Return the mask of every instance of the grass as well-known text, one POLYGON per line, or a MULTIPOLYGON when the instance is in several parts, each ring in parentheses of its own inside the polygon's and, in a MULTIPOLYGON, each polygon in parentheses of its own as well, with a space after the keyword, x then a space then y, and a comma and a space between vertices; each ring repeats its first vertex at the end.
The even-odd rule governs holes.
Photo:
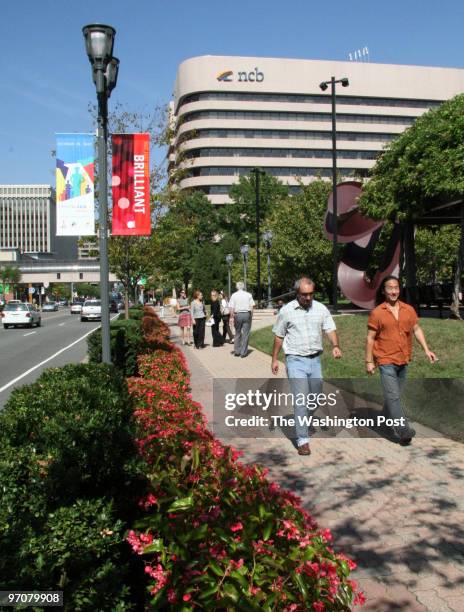
MULTIPOLYGON (((408 384, 405 391, 404 402, 407 415, 412 419, 434 429, 455 440, 464 441, 464 323, 458 320, 421 319, 421 326, 424 331, 430 349, 435 352, 439 360, 436 364, 430 364, 418 343, 414 341, 413 359, 408 370, 408 384)), ((339 387, 351 388, 356 387, 356 393, 362 397, 382 403, 379 384, 372 385, 370 377, 365 373, 364 352, 367 329, 367 314, 336 316, 336 321, 343 358, 339 360, 332 359, 329 341, 325 339, 322 365, 325 379, 336 379, 339 387)), ((273 337, 271 326, 252 332, 249 344, 267 354, 272 355, 273 337)), ((282 351, 279 358, 283 362, 284 356, 282 351)))

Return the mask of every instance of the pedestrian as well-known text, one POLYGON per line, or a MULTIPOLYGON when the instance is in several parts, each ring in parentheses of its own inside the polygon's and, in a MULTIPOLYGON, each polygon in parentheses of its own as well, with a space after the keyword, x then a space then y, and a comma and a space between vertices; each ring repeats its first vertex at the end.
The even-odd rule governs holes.
POLYGON ((248 353, 248 344, 252 321, 254 302, 252 295, 248 292, 244 290, 244 283, 240 281, 236 283, 237 291, 232 295, 229 302, 230 316, 230 321, 235 325, 234 356, 245 358, 248 353))
POLYGON ((369 314, 365 356, 366 373, 372 375, 378 366, 384 397, 384 408, 387 418, 397 419, 398 425, 393 427, 394 434, 399 444, 404 446, 409 445, 416 432, 410 426, 403 409, 401 402, 401 397, 406 379, 408 365, 412 356, 412 341, 414 335, 431 363, 437 362, 437 356, 429 350, 424 333, 419 325, 419 319, 413 307, 399 300, 400 292, 399 278, 391 275, 383 279, 381 286, 383 301, 369 314))
POLYGON ((227 335, 229 338, 229 342, 232 343, 234 339, 234 337, 230 327, 230 316, 229 297, 225 292, 221 292, 221 315, 223 327, 222 333, 223 341, 226 342, 227 335))
POLYGON ((180 293, 179 298, 177 302, 177 311, 179 314, 178 321, 178 325, 181 329, 182 335, 182 345, 191 345, 191 335, 192 317, 190 312, 190 308, 186 293, 183 289, 180 293))
POLYGON ((213 347, 218 347, 223 346, 224 342, 223 338, 219 331, 219 328, 221 320, 221 302, 220 297, 217 291, 213 290, 211 293, 211 317, 213 321, 211 328, 212 335, 213 341, 213 347))
POLYGON ((299 455, 310 455, 310 441, 308 429, 303 420, 307 415, 307 402, 295 401, 296 397, 307 398, 309 394, 318 394, 322 392, 322 386, 323 378, 320 357, 323 351, 322 332, 326 333, 332 345, 332 356, 336 359, 341 358, 342 354, 339 346, 335 323, 327 307, 314 299, 315 287, 314 281, 307 277, 303 277, 295 282, 296 299, 291 301, 280 309, 273 330, 275 336, 272 357, 271 367, 273 374, 277 374, 279 367, 278 357, 282 346, 285 354, 285 362, 290 388, 293 398, 296 440, 299 455))
POLYGON ((204 339, 205 337, 205 327, 206 315, 202 292, 198 290, 193 293, 193 299, 191 303, 191 314, 193 322, 193 335, 195 348, 200 349, 205 347, 204 339))

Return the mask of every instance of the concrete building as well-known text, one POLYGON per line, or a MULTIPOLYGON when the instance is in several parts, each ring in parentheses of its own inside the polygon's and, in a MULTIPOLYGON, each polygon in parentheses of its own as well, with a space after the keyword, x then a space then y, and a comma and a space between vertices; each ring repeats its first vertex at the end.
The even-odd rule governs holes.
POLYGON ((7 250, 16 249, 21 257, 26 256, 37 258, 53 258, 68 260, 77 258, 77 237, 56 237, 56 206, 54 191, 50 185, 28 185, 0 185, 0 250, 7 250))
POLYGON ((181 169, 179 185, 181 189, 192 188, 203 190, 214 204, 223 204, 230 201, 228 194, 231 185, 254 167, 261 167, 289 186, 291 191, 298 190, 299 180, 306 184, 318 176, 330 178, 332 165, 331 106, 330 88, 323 93, 318 85, 332 77, 349 79, 349 87, 337 86, 337 164, 341 177, 366 176, 384 146, 409 126, 423 113, 464 90, 464 69, 459 69, 352 62, 221 56, 202 56, 186 60, 179 66, 171 108, 174 136, 169 152, 169 166, 171 173, 181 169))

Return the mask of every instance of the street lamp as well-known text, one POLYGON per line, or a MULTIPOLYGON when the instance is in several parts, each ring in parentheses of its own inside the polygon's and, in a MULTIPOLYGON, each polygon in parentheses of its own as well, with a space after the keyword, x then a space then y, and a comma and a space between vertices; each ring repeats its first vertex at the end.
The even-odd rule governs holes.
POLYGON ((240 247, 240 250, 243 257, 244 275, 244 282, 245 290, 247 290, 247 261, 249 249, 249 245, 245 244, 240 247))
POLYGON ((271 230, 266 230, 263 235, 263 239, 265 246, 267 250, 267 263, 268 281, 268 285, 267 308, 272 310, 271 287, 271 268, 270 251, 272 243, 273 234, 271 230))
POLYGON ((337 159, 336 126, 336 84, 340 82, 343 87, 349 86, 349 81, 347 77, 336 80, 333 75, 330 80, 320 83, 320 89, 325 92, 330 84, 331 88, 332 118, 332 185, 333 217, 332 229, 333 241, 333 269, 332 273, 333 287, 332 291, 333 311, 335 314, 337 311, 337 285, 338 263, 338 219, 337 196, 337 159))
POLYGON ((231 292, 231 267, 233 260, 233 255, 231 254, 227 254, 226 256, 226 260, 228 267, 228 297, 230 300, 231 292))
POLYGON ((256 244, 257 266, 257 300, 259 305, 261 299, 261 288, 260 265, 260 177, 266 174, 262 169, 258 168, 251 169, 251 173, 255 175, 255 198, 256 220, 256 244))
POLYGON ((100 287, 101 309, 102 346, 102 363, 111 363, 110 342, 109 293, 108 238, 107 170, 108 109, 108 99, 117 82, 119 60, 113 57, 113 48, 116 31, 110 26, 99 24, 91 24, 83 27, 83 32, 87 54, 92 67, 92 75, 96 88, 98 104, 98 130, 97 134, 98 150, 99 206, 99 236, 100 258, 100 287))

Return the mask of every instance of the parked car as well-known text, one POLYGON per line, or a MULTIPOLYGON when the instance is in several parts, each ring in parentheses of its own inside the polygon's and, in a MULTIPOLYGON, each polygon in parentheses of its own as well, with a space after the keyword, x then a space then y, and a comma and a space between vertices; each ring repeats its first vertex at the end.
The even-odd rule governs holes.
POLYGON ((70 304, 69 303, 68 299, 62 298, 64 299, 60 299, 58 303, 60 305, 58 306, 66 307, 70 304))
POLYGON ((42 310, 43 312, 58 311, 58 303, 54 301, 50 301, 45 303, 42 305, 42 310))
POLYGON ((4 329, 8 329, 9 327, 24 326, 31 327, 35 324, 37 327, 41 327, 41 319, 40 312, 37 311, 33 305, 25 303, 10 303, 6 304, 3 310, 0 314, 4 329))
POLYGON ((81 321, 94 320, 101 320, 101 300, 86 300, 82 306, 81 317, 81 321))
POLYGON ((79 300, 74 300, 72 304, 71 305, 70 311, 71 315, 76 314, 81 314, 82 309, 83 301, 79 300))

